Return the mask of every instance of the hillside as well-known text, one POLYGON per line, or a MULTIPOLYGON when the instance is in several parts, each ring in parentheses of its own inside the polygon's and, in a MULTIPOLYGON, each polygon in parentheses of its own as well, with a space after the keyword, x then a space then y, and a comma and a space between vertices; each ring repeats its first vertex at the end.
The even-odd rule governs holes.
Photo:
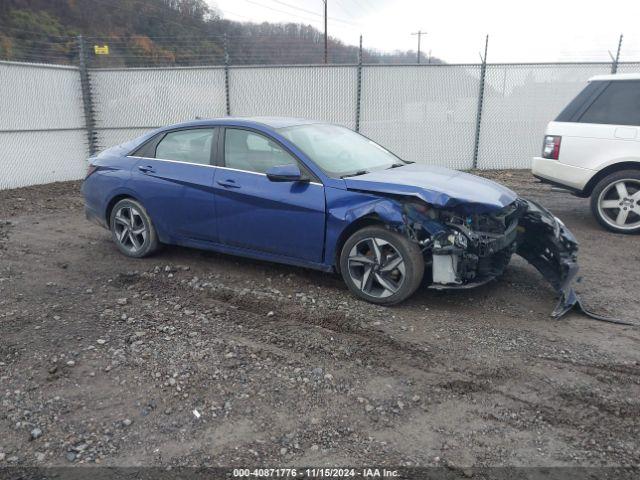
MULTIPOLYGON (((0 59, 60 63, 75 63, 77 58, 77 35, 84 35, 92 64, 96 66, 193 65, 224 64, 225 40, 230 64, 306 64, 323 62, 323 34, 312 26, 300 24, 244 23, 227 20, 201 0, 1 0, 0 5, 0 59), (109 55, 95 55, 93 49, 95 45, 109 47, 109 55)), ((413 51, 386 53, 365 49, 362 56, 365 63, 414 63, 417 55, 413 51)), ((346 45, 335 38, 329 38, 329 63, 356 63, 358 55, 358 47, 346 45)), ((434 63, 443 63, 437 59, 430 59, 434 63)))

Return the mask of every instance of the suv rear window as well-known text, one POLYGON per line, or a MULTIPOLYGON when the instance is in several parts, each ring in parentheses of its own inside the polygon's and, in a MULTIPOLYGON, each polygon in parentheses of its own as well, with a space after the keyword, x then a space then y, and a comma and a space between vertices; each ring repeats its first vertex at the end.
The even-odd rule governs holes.
POLYGON ((555 120, 557 122, 577 122, 586 109, 601 92, 605 90, 609 83, 604 81, 594 81, 587 84, 587 85, 562 111, 555 120))
POLYGON ((611 81, 607 86, 580 117, 579 122, 585 123, 624 125, 633 125, 640 126, 640 81, 625 81, 611 81))

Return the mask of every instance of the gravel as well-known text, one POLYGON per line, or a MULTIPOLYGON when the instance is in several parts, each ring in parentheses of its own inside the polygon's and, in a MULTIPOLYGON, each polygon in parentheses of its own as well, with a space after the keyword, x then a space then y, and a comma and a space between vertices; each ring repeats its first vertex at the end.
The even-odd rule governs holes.
MULTIPOLYGON (((553 291, 527 263, 515 258, 502 279, 472 291, 439 293, 422 287, 409 301, 389 309, 356 300, 335 275, 170 246, 152 258, 133 261, 119 254, 106 231, 85 221, 77 182, 0 191, 0 432, 0 465, 143 465, 182 466, 311 465, 448 466, 459 470, 474 466, 638 465, 640 461, 640 336, 639 329, 599 323, 574 313, 559 322, 548 317, 555 303, 553 291)), ((634 320, 640 317, 636 287, 640 236, 613 235, 600 229, 588 212, 587 202, 539 186, 524 171, 490 173, 524 195, 540 200, 568 224, 581 243, 582 282, 577 288, 589 307, 603 314, 634 320)))

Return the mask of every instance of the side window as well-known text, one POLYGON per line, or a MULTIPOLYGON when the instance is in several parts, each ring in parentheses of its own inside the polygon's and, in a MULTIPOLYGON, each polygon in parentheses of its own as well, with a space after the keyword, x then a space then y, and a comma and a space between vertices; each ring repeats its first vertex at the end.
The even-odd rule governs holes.
POLYGON ((580 118, 580 123, 612 124, 613 125, 631 125, 640 126, 640 81, 612 81, 580 118))
POLYGON ((296 159, 283 149, 275 142, 262 135, 251 132, 246 130, 227 128, 225 132, 224 154, 225 166, 234 169, 259 173, 265 173, 270 168, 274 166, 290 164, 297 164, 296 159))
POLYGON ((212 129, 193 129, 189 130, 182 130, 168 133, 159 143, 156 148, 155 158, 180 161, 197 164, 209 165, 210 161, 214 130, 212 129))

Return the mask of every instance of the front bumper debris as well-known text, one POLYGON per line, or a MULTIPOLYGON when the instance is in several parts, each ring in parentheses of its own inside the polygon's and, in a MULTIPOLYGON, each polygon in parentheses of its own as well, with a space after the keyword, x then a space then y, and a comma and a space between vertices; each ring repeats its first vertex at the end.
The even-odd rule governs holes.
POLYGON ((534 266, 553 287, 560 296, 559 302, 552 313, 553 318, 559 318, 581 303, 571 285, 577 274, 578 270, 577 258, 578 244, 573 234, 568 230, 564 224, 546 209, 534 201, 522 199, 526 206, 526 210, 519 220, 516 252, 534 266))
POLYGON ((546 209, 534 201, 521 199, 526 204, 526 210, 519 220, 516 253, 533 265, 553 287, 559 295, 559 300, 551 316, 558 319, 574 309, 594 319, 628 325, 634 325, 629 323, 596 314, 585 308, 572 286, 579 269, 577 261, 578 242, 568 228, 556 217, 546 209))
POLYGON ((428 288, 440 290, 463 289, 473 288, 487 283, 503 273, 513 253, 517 254, 533 265, 552 286, 560 298, 551 315, 554 319, 560 318, 572 310, 576 310, 594 319, 627 325, 633 324, 595 314, 584 306, 573 287, 579 269, 577 261, 578 243, 571 231, 554 215, 535 201, 519 198, 502 211, 492 215, 484 214, 469 215, 462 213, 437 209, 425 204, 410 202, 402 204, 387 199, 390 208, 376 210, 385 213, 385 220, 407 236, 421 247, 432 281, 428 288), (503 231, 495 229, 498 220, 504 224, 503 231), (483 219, 494 223, 479 224, 483 219), (388 215, 388 211, 394 212, 395 216, 388 215))

